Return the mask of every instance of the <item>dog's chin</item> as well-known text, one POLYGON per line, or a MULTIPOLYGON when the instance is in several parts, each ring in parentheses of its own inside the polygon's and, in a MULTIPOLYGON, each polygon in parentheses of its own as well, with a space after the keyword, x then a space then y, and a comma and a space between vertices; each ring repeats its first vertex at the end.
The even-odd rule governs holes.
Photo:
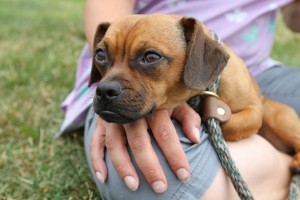
POLYGON ((108 110, 99 110, 95 109, 95 112, 104 120, 110 123, 124 124, 132 122, 142 118, 150 114, 156 110, 155 102, 152 107, 147 111, 143 113, 137 112, 133 112, 124 110, 120 111, 108 110))
POLYGON ((116 112, 108 111, 102 111, 98 113, 97 113, 102 119, 110 123, 124 124, 132 122, 143 117, 136 116, 132 116, 128 117, 117 113, 116 112))

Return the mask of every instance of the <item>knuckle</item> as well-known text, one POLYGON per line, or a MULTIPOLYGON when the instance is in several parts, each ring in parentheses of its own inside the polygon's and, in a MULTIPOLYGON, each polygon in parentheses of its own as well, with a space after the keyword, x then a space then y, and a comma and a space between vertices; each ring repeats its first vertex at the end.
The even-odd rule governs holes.
POLYGON ((172 154, 167 157, 169 158, 167 158, 169 163, 170 163, 172 169, 176 169, 180 167, 181 166, 185 165, 185 161, 186 161, 185 157, 182 155, 184 155, 183 153, 185 152, 180 152, 178 149, 177 152, 173 152, 172 154))
POLYGON ((106 138, 105 145, 107 150, 109 151, 113 151, 117 146, 114 140, 112 139, 114 138, 106 138))
POLYGON ((129 129, 133 130, 137 129, 141 127, 147 127, 147 123, 145 119, 139 119, 139 120, 126 124, 126 125, 129 129))
POLYGON ((157 177, 158 170, 157 170, 153 168, 145 168, 144 170, 143 168, 143 173, 145 176, 146 177, 151 180, 152 178, 153 180, 157 179, 158 175, 157 177))
POLYGON ((186 123, 190 121, 191 122, 198 125, 199 123, 200 125, 201 119, 200 117, 197 113, 193 112, 192 113, 188 113, 184 114, 183 119, 183 123, 186 123))
POLYGON ((115 162, 114 165, 115 168, 118 173, 122 178, 126 176, 128 168, 127 164, 123 162, 115 162))
POLYGON ((98 117, 96 120, 96 126, 103 126, 104 124, 102 119, 98 117))
POLYGON ((194 122, 198 123, 196 124, 200 123, 201 120, 200 115, 199 115, 196 113, 194 113, 194 115, 192 119, 194 120, 194 122))
POLYGON ((172 131, 166 127, 163 127, 157 130, 157 132, 158 140, 163 143, 167 143, 172 137, 172 131))
POLYGON ((146 137, 138 136, 136 137, 135 137, 131 139, 133 141, 129 141, 131 145, 130 144, 132 151, 141 151, 147 147, 147 146, 149 142, 149 141, 146 137))

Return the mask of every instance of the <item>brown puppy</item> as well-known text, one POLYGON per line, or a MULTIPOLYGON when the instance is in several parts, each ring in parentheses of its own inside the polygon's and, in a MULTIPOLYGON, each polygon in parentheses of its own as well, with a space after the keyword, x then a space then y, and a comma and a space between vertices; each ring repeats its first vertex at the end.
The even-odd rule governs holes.
POLYGON ((239 140, 250 136, 256 133, 261 129, 265 137, 274 142, 276 146, 287 151, 293 150, 297 153, 291 166, 293 171, 300 171, 300 123, 297 114, 291 108, 266 98, 261 94, 257 85, 249 73, 243 61, 228 48, 221 45, 213 40, 206 28, 196 20, 192 18, 183 18, 178 16, 160 15, 131 15, 111 24, 107 23, 100 24, 95 35, 94 46, 94 56, 90 84, 99 81, 94 99, 94 108, 96 113, 106 121, 116 123, 127 123, 143 117, 158 109, 164 109, 173 108, 193 97, 203 93, 221 73, 221 78, 218 93, 220 99, 230 107, 232 114, 231 119, 222 125, 223 134, 226 140, 239 140))

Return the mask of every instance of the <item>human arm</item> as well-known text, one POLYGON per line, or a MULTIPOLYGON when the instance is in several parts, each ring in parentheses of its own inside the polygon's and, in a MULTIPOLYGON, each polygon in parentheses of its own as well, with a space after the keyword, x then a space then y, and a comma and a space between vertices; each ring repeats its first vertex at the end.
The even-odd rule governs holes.
MULTIPOLYGON (((289 156, 280 152, 276 149, 267 141, 259 135, 255 135, 251 137, 237 142, 228 142, 228 147, 233 159, 235 162, 255 199, 287 199, 291 177, 289 166, 291 162, 292 158, 289 156)), ((213 182, 201 199, 202 200, 211 199, 218 200, 227 199, 236 200, 240 199, 232 184, 230 179, 223 168, 221 168, 213 182)))
POLYGON ((99 24, 103 22, 112 22, 119 18, 120 18, 127 15, 132 14, 134 8, 135 0, 128 0, 124 1, 112 0, 108 1, 102 0, 86 0, 86 2, 84 12, 84 30, 87 41, 90 47, 92 48, 93 46, 94 35, 99 24))
POLYGON ((284 22, 285 22, 289 29, 293 31, 294 32, 300 32, 300 0, 295 0, 289 4, 285 6, 281 9, 283 17, 284 22))

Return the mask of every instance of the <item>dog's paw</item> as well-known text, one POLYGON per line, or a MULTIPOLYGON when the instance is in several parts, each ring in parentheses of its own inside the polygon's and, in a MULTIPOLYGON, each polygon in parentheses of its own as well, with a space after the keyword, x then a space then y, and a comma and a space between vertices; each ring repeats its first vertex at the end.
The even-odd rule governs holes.
POLYGON ((232 141, 230 142, 238 141, 243 139, 243 137, 239 136, 228 135, 224 135, 225 142, 226 141, 232 141))
POLYGON ((239 134, 224 132, 223 130, 223 136, 226 141, 230 141, 232 142, 241 140, 245 138, 243 135, 239 134))
POLYGON ((290 163, 290 168, 292 173, 300 174, 300 152, 298 152, 294 155, 291 165, 290 163))

